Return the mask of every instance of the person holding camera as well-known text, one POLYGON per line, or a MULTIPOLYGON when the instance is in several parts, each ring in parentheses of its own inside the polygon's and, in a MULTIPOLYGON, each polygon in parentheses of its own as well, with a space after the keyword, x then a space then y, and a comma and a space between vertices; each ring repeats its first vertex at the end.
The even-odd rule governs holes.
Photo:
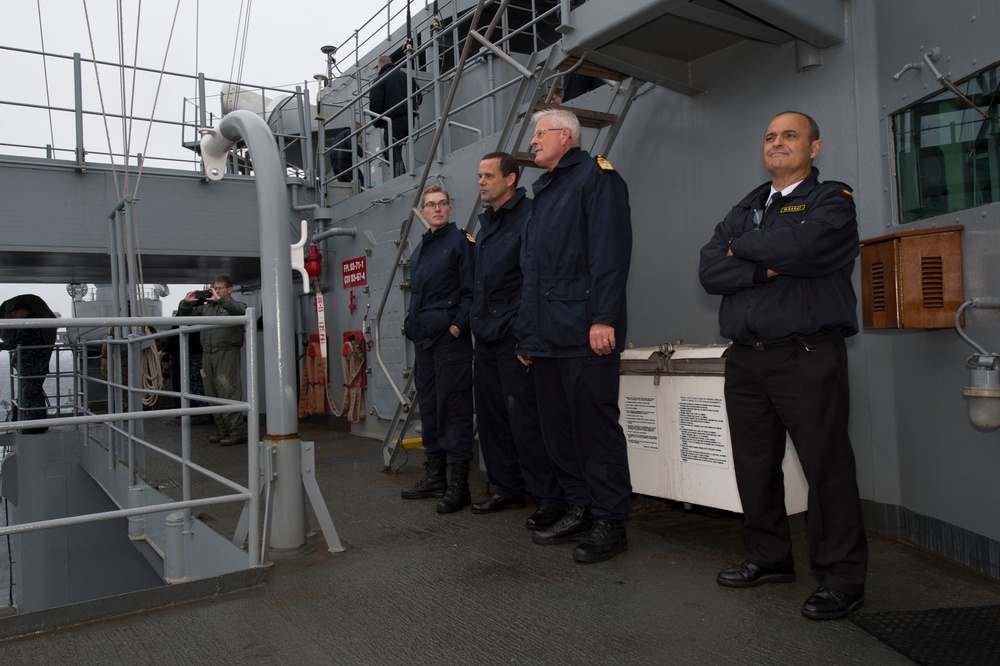
MULTIPOLYGON (((229 326, 202 331, 200 335, 203 353, 201 371, 206 396, 236 401, 243 400, 241 372, 241 358, 244 341, 244 330, 242 326, 229 326)), ((227 274, 216 277, 210 290, 189 292, 179 304, 178 316, 239 316, 245 314, 248 305, 232 298, 232 280, 227 274)), ((228 446, 247 443, 248 436, 242 413, 230 412, 213 415, 218 432, 208 437, 210 442, 228 446)))

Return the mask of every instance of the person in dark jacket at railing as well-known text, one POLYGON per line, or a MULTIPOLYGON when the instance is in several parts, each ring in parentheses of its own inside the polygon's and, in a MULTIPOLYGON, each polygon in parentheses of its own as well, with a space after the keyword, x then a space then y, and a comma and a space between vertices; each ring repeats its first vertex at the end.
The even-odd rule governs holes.
MULTIPOLYGON (((244 328, 240 326, 227 326, 201 331, 200 336, 202 348, 202 367, 205 395, 235 401, 243 400, 241 369, 242 348, 244 343, 244 328)), ((197 291, 189 292, 179 304, 178 316, 240 316, 246 313, 247 305, 232 298, 233 287, 231 278, 227 274, 216 277, 206 298, 200 298, 197 291)), ((210 442, 227 446, 246 443, 249 439, 242 412, 228 412, 213 415, 218 432, 208 438, 210 442)))
POLYGON ((416 484, 401 491, 402 499, 440 497, 435 510, 443 514, 458 511, 471 503, 468 481, 473 435, 473 351, 470 324, 474 274, 474 239, 449 220, 452 210, 448 193, 437 183, 425 189, 421 197, 421 213, 430 228, 412 253, 410 261, 410 297, 407 316, 404 324, 406 337, 414 342, 414 377, 421 422, 421 433, 427 461, 425 474, 416 484), (446 481, 446 467, 451 464, 451 479, 446 481))
POLYGON ((743 531, 748 551, 742 566, 718 572, 717 584, 740 588, 794 581, 791 534, 785 508, 782 466, 788 433, 808 482, 808 532, 810 567, 820 586, 800 608, 806 618, 821 620, 844 617, 862 606, 868 554, 851 443, 848 433, 849 389, 845 338, 858 332, 852 274, 860 249, 852 188, 836 181, 820 182, 813 164, 823 145, 816 122, 804 113, 786 112, 773 118, 763 138, 763 161, 773 180, 754 189, 717 225, 712 239, 701 249, 699 277, 707 293, 722 295, 719 317, 722 335, 733 340, 725 365, 725 395, 736 478, 744 515, 743 531))
MULTIPOLYGON (((369 107, 372 112, 386 116, 391 122, 391 139, 394 146, 392 150, 393 177, 401 175, 406 171, 402 159, 402 146, 409 134, 409 125, 407 111, 408 80, 405 70, 402 66, 394 69, 391 56, 382 56, 379 60, 379 72, 369 92, 369 107)), ((386 147, 390 144, 389 124, 383 119, 374 123, 383 129, 383 135, 386 147)), ((412 105, 415 116, 422 97, 415 92, 417 88, 414 81, 413 88, 414 96, 412 105)))
MULTIPOLYGON (((53 348, 46 344, 45 336, 42 329, 34 328, 22 328, 14 330, 9 342, 0 342, 0 350, 16 350, 12 360, 12 367, 18 376, 17 420, 37 420, 47 418, 47 397, 44 391, 44 382, 49 371, 49 366, 53 348)), ((9 316, 14 319, 30 319, 37 315, 29 303, 17 301, 10 307, 9 316)), ((23 428, 24 434, 40 434, 46 431, 47 427, 23 428)))

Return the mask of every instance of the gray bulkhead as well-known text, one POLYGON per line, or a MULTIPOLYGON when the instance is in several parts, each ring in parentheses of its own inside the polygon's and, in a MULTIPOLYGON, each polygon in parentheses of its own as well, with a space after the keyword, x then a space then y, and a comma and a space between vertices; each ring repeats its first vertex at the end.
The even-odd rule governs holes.
MULTIPOLYGON (((899 231, 894 200, 894 163, 890 114, 942 88, 926 68, 892 79, 904 64, 919 61, 927 48, 941 48, 941 71, 955 81, 1000 60, 996 31, 1000 23, 1000 6, 966 0, 943 5, 927 0, 885 0, 832 3, 843 9, 844 40, 818 50, 808 62, 819 64, 799 69, 794 40, 779 44, 742 40, 686 63, 688 95, 660 86, 639 94, 608 158, 629 184, 635 240, 629 287, 629 339, 637 347, 680 339, 692 343, 718 343, 717 299, 704 293, 697 280, 698 252, 731 205, 768 178, 761 162, 762 133, 772 115, 791 108, 816 117, 825 143, 817 164, 824 179, 841 180, 854 187, 862 239, 899 231)), ((963 393, 969 349, 951 329, 862 332, 849 340, 852 395, 851 429, 869 530, 901 536, 999 578, 1000 496, 995 492, 1000 456, 997 434, 980 432, 970 424, 963 393)), ((402 178, 332 205, 334 222, 359 229, 358 237, 328 240, 332 266, 370 250, 376 255, 396 248, 366 239, 366 229, 380 239, 401 228, 413 199, 415 179, 402 178)), ((965 297, 1000 295, 996 258, 1000 235, 1000 206, 993 204, 906 225, 906 230, 963 223, 965 297)), ((491 136, 458 149, 432 168, 430 181, 440 180, 455 199, 455 222, 464 227, 475 205, 478 158, 496 146, 491 136)), ((334 288, 327 293, 328 330, 359 330, 367 302, 375 312, 384 284, 372 273, 356 314, 348 315, 347 290, 334 288)), ((966 330, 988 348, 996 348, 997 315, 981 310, 966 315, 966 330)), ((573 38, 581 42, 604 27, 586 21, 603 18, 610 3, 593 0, 576 13, 573 38)), ((406 274, 400 272, 393 286, 396 314, 383 318, 382 337, 398 339, 404 298, 397 286, 406 274)), ((483 89, 490 72, 480 64, 465 72, 462 92, 469 98, 483 89)), ((367 406, 386 419, 394 398, 382 401, 370 391, 367 406)), ((600 108, 609 92, 604 88, 579 101, 580 106, 600 108)), ((528 186, 541 172, 526 168, 520 184, 528 186)), ((400 371, 404 347, 395 348, 393 371, 400 371)), ((424 229, 415 223, 408 240, 412 248, 424 229)), ((376 367, 372 387, 379 387, 376 367)), ((860 300, 860 278, 854 274, 860 300)))
MULTIPOLYGON (((841 39, 791 23, 783 27, 822 44, 799 70, 796 42, 719 38, 721 46, 699 52, 693 42, 689 59, 667 61, 644 51, 638 32, 622 35, 629 49, 607 50, 662 84, 640 92, 608 157, 629 184, 635 240, 629 287, 629 341, 639 347, 680 339, 690 343, 718 343, 717 298, 706 295, 697 282, 697 253, 731 205, 768 177, 761 164, 761 134, 771 116, 786 109, 801 110, 817 118, 825 144, 817 164, 824 179, 843 180, 854 187, 863 239, 898 231, 890 114, 942 89, 928 68, 892 76, 932 47, 941 49, 940 71, 956 81, 1000 60, 1000 5, 979 0, 955 0, 945 5, 931 0, 823 0, 818 8, 843 13, 841 39)), ((851 432, 858 463, 858 477, 870 530, 901 536, 1000 579, 1000 495, 995 491, 1000 462, 998 434, 979 432, 970 423, 963 393, 969 349, 951 329, 862 332, 849 341, 852 394, 851 432)), ((8 204, 0 277, 13 282, 32 269, 45 281, 103 281, 107 270, 107 215, 117 200, 109 175, 96 166, 39 181, 26 169, 1 164, 0 187, 8 204)), ((260 277, 252 178, 237 178, 210 185, 197 175, 175 176, 150 171, 144 176, 142 220, 155 238, 143 240, 148 281, 200 281, 223 269, 240 282, 260 277), (197 218, 185 215, 192 200, 209 213, 197 218), (227 253, 214 257, 202 249, 225 247, 227 253)), ((412 205, 416 179, 406 175, 329 205, 334 226, 357 228, 358 234, 324 240, 327 328, 335 351, 341 332, 359 330, 372 321, 397 249, 394 243, 412 205), (369 257, 368 290, 354 289, 358 309, 349 311, 349 290, 340 286, 340 262, 364 256, 369 257)), ((474 211, 478 157, 493 150, 510 99, 505 91, 490 106, 478 105, 454 117, 459 123, 483 129, 485 139, 457 129, 429 173, 455 197, 455 221, 463 227, 474 211)), ((962 224, 965 297, 999 295, 1000 205, 990 204, 909 224, 905 229, 962 224)), ((381 328, 387 360, 397 382, 412 363, 400 332, 406 297, 398 287, 407 277, 405 268, 395 275, 381 328)), ((722 35, 733 14, 797 7, 796 0, 727 3, 635 0, 635 6, 677 10, 695 16, 715 13, 722 35)), ((616 0, 590 0, 574 13, 574 29, 564 40, 578 44, 613 27, 608 20, 624 5, 616 0)), ((510 67, 496 60, 473 62, 463 77, 457 101, 470 100, 513 73, 510 67)), ((378 434, 378 420, 390 417, 395 399, 377 368, 367 377, 366 409, 376 411, 358 429, 378 434)), ((999 348, 997 313, 977 309, 966 314, 966 330, 989 350, 999 348)), ((684 48, 688 34, 674 24, 654 40, 684 48)), ((605 88, 573 103, 592 108, 608 103, 605 88)), ((415 222, 402 255, 405 262, 423 230, 415 222)), ((418 174, 430 142, 426 137, 417 142, 418 174)), ((330 386, 339 387, 339 359, 333 354, 330 386)), ((529 187, 540 171, 526 168, 521 184, 529 187)), ((301 301, 305 327, 309 325, 310 303, 301 301)), ((289 211, 289 225, 311 213, 289 211)))

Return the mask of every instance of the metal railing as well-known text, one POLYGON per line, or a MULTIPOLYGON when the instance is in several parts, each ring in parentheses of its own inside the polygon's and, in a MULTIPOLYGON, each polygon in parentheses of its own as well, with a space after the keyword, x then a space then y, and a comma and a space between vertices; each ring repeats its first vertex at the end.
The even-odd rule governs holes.
MULTIPOLYGON (((77 398, 72 405, 61 405, 57 415, 69 411, 75 415, 0 423, 0 433, 40 427, 81 429, 84 446, 99 446, 105 450, 108 468, 127 471, 131 486, 142 480, 147 454, 153 454, 180 467, 181 499, 153 505, 131 506, 115 510, 0 527, 0 536, 44 529, 159 513, 182 511, 185 534, 190 531, 193 508, 231 503, 246 503, 249 519, 247 538, 248 567, 262 566, 265 560, 260 515, 260 462, 256 445, 260 424, 257 396, 256 334, 256 312, 251 308, 242 316, 199 316, 185 317, 34 319, 29 321, 0 320, 0 331, 25 327, 40 328, 101 328, 131 330, 141 327, 159 331, 83 342, 68 347, 75 355, 71 395, 77 398), (193 393, 190 386, 188 337, 192 334, 232 325, 244 327, 244 357, 247 379, 245 401, 234 401, 193 393), (190 417, 234 412, 246 414, 249 437, 247 484, 237 483, 193 461, 190 428, 190 417), (181 372, 180 391, 143 386, 138 370, 143 347, 152 346, 173 336, 179 336, 180 362, 174 364, 181 372), (181 417, 181 445, 179 454, 145 437, 140 422, 181 417), (207 497, 195 497, 191 487, 194 473, 223 486, 225 493, 207 497), (141 398, 144 394, 179 400, 180 408, 147 411, 143 409, 141 398), (92 356, 87 350, 104 347, 107 361, 107 377, 91 374, 87 360, 92 356), (107 392, 107 413, 96 413, 89 404, 90 392, 95 385, 107 392), (192 401, 204 403, 202 407, 192 406, 192 401)), ((30 446, 32 439, 23 439, 18 445, 30 446)))
MULTIPOLYGON (((353 68, 341 75, 339 85, 353 90, 351 102, 333 106, 323 105, 324 110, 333 109, 328 117, 322 117, 321 128, 357 127, 349 134, 351 163, 349 168, 324 172, 333 148, 325 147, 321 136, 317 154, 321 184, 326 185, 348 174, 355 180, 358 172, 371 172, 371 165, 387 164, 387 175, 377 181, 390 179, 396 174, 392 149, 404 147, 406 155, 406 170, 413 173, 415 169, 414 145, 419 139, 435 132, 442 110, 442 91, 446 92, 454 82, 459 57, 470 31, 470 24, 475 6, 460 11, 458 1, 440 2, 437 16, 427 13, 412 23, 412 34, 418 44, 408 46, 405 31, 392 38, 391 22, 380 24, 388 34, 385 44, 379 47, 381 53, 389 54, 401 52, 405 55, 385 75, 401 70, 405 72, 408 82, 416 82, 416 90, 409 90, 406 98, 380 115, 367 110, 368 96, 372 87, 379 53, 372 50, 363 61, 359 49, 370 41, 358 41, 348 55, 354 59, 353 68), (395 141, 390 140, 387 145, 372 146, 367 133, 387 121, 394 122, 387 116, 405 105, 407 114, 401 119, 409 124, 405 138, 395 141), (356 158, 359 143, 363 154, 360 160, 356 158), (451 63, 450 67, 441 67, 443 60, 451 63), (418 107, 416 100, 420 98, 424 100, 418 107)), ((511 56, 513 41, 523 36, 529 38, 532 52, 546 47, 540 26, 559 22, 561 5, 542 7, 533 2, 530 10, 517 6, 507 7, 497 33, 490 41, 508 56, 505 64, 519 66, 511 56)), ((440 142, 440 151, 446 154, 455 149, 452 128, 467 132, 471 129, 476 138, 496 131, 494 113, 498 94, 517 85, 517 78, 506 78, 495 84, 492 69, 497 56, 485 48, 471 58, 466 68, 482 66, 490 68, 489 89, 474 98, 454 105, 450 114, 459 114, 485 104, 486 126, 478 129, 452 120, 440 142)), ((387 9, 394 3, 390 2, 364 25, 369 28, 378 16, 399 17, 387 9)), ((476 33, 480 40, 487 26, 477 26, 476 33)), ((489 0, 483 6, 492 7, 502 4, 497 0, 489 0)), ((335 52, 349 45, 346 41, 335 52)))
MULTIPOLYGON (((42 104, 30 99, 28 91, 8 90, 0 105, 9 119, 0 133, 0 152, 11 155, 71 160, 81 169, 89 162, 115 165, 129 169, 142 165, 201 172, 202 164, 196 151, 200 137, 199 128, 213 125, 223 110, 211 111, 207 100, 218 98, 216 92, 208 93, 208 84, 265 94, 296 97, 296 91, 206 77, 202 72, 194 75, 85 58, 78 54, 69 55, 0 45, 0 66, 7 69, 23 66, 25 58, 46 58, 51 80, 72 81, 72 87, 54 87, 48 91, 52 103, 42 104), (158 86, 160 102, 155 108, 121 108, 121 91, 112 91, 112 84, 124 78, 120 72, 128 72, 132 87, 137 93, 134 98, 150 103, 158 86), (36 117, 38 111, 49 111, 51 126, 17 121, 22 111, 36 117), (97 81, 104 82, 103 94, 97 94, 97 81)), ((233 172, 240 173, 234 161, 233 172)))

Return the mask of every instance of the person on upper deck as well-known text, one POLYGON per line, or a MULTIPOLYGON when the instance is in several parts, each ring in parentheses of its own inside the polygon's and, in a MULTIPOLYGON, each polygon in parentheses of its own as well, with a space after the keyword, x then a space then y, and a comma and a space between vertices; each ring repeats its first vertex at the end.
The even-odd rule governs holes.
POLYGON ((754 189, 730 211, 701 251, 699 277, 706 292, 722 296, 719 315, 722 336, 732 339, 725 366, 725 394, 737 484, 744 513, 743 533, 749 550, 742 566, 719 572, 717 583, 735 588, 794 581, 791 534, 785 508, 782 466, 787 434, 792 439, 808 483, 808 537, 811 569, 820 586, 802 605, 802 615, 817 620, 841 618, 862 606, 868 555, 852 448, 848 433, 849 389, 845 338, 857 332, 856 299, 851 278, 860 244, 852 188, 836 181, 821 182, 813 162, 823 146, 815 120, 799 112, 782 112, 771 121, 764 135, 763 160, 772 180, 754 189))
POLYGON ((435 510, 442 514, 458 511, 471 503, 468 481, 473 435, 473 354, 470 320, 473 292, 475 247, 473 238, 449 221, 452 210, 449 195, 440 184, 434 184, 423 191, 421 198, 421 211, 429 227, 410 257, 410 298, 404 326, 406 337, 414 342, 414 376, 421 423, 421 433, 426 457, 425 474, 416 484, 401 491, 402 499, 440 498, 435 510), (451 479, 446 481, 446 467, 451 464, 451 479))
POLYGON ((540 506, 527 520, 526 526, 533 530, 549 526, 564 514, 566 506, 564 494, 556 479, 543 444, 539 423, 534 374, 520 363, 515 352, 514 324, 521 298, 522 276, 520 261, 521 238, 531 213, 532 204, 523 187, 516 187, 519 173, 516 160, 508 153, 499 152, 486 155, 481 160, 478 174, 481 199, 486 205, 478 218, 481 230, 476 246, 475 283, 472 308, 472 331, 475 338, 474 363, 475 402, 481 451, 494 492, 487 500, 472 505, 472 513, 483 514, 524 507, 525 488, 540 506))
POLYGON ((533 184, 534 198, 531 216, 522 239, 521 264, 523 275, 522 296, 515 327, 518 355, 535 373, 543 440, 569 507, 566 514, 550 527, 533 532, 533 542, 543 545, 582 540, 572 553, 575 561, 587 563, 604 561, 627 549, 627 538, 623 522, 629 513, 631 486, 625 436, 619 421, 619 360, 626 343, 626 286, 631 260, 632 235, 628 190, 625 182, 604 157, 594 158, 580 148, 581 130, 577 117, 566 109, 548 109, 534 114, 535 129, 531 143, 535 164, 547 171, 533 184))
MULTIPOLYGON (((382 120, 376 121, 375 125, 382 128, 385 145, 390 145, 389 125, 391 124, 391 139, 392 145, 393 177, 401 175, 406 171, 402 159, 402 145, 410 133, 408 111, 408 80, 405 69, 401 66, 394 69, 391 56, 385 55, 379 58, 379 72, 369 91, 369 107, 372 112, 387 117, 389 121, 382 120)), ((414 95, 412 105, 415 116, 421 100, 414 81, 412 85, 414 95)))

